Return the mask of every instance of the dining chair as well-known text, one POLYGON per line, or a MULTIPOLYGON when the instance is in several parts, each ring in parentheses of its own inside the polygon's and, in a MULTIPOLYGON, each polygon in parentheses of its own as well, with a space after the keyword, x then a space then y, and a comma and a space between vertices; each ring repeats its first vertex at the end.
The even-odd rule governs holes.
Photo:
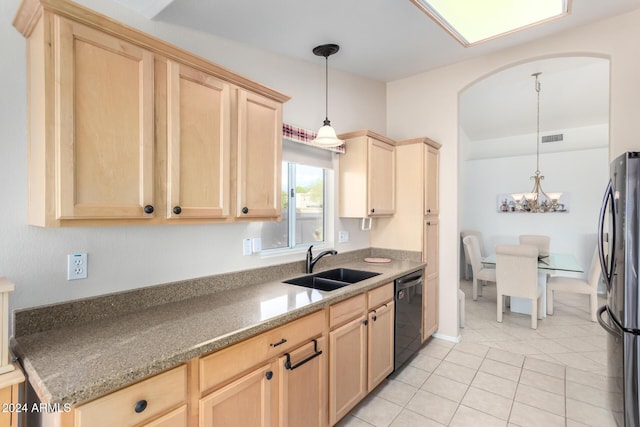
MULTIPOLYGON (((482 234, 480 231, 472 230, 463 230, 460 234, 463 241, 466 236, 472 235, 477 237, 479 245, 480 251, 480 256, 483 257, 484 253, 482 243, 482 234)), ((467 249, 463 244, 465 267, 464 272, 465 280, 469 280, 469 270, 472 270, 471 261, 467 249)))
POLYGON ((538 256, 544 257, 549 255, 550 241, 550 237, 543 235, 519 235, 519 243, 522 245, 532 245, 538 248, 538 256))
POLYGON ((531 300, 531 327, 537 330, 537 320, 542 318, 542 287, 538 282, 538 249, 532 245, 496 245, 496 254, 497 321, 502 323, 505 296, 525 298, 531 300))
POLYGON ((478 295, 482 295, 482 283, 478 284, 479 280, 481 282, 496 282, 496 269, 483 267, 481 260, 482 260, 478 238, 474 235, 468 235, 462 240, 465 248, 469 255, 471 263, 473 276, 473 301, 477 300, 478 295))
POLYGON ((589 295, 590 301, 590 310, 592 323, 597 321, 596 314, 598 301, 597 300, 597 290, 602 271, 597 246, 592 257, 588 275, 586 279, 580 278, 561 276, 553 276, 548 279, 547 284, 547 313, 553 316, 553 305, 554 291, 566 292, 589 295))

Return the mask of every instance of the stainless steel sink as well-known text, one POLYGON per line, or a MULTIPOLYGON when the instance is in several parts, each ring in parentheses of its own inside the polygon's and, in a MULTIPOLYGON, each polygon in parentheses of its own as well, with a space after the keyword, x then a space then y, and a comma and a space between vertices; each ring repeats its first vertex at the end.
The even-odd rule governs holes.
POLYGON ((381 273, 370 272, 368 271, 341 268, 334 269, 325 271, 314 274, 315 277, 317 277, 334 280, 351 284, 359 282, 378 275, 381 273))
POLYGON ((320 272, 315 274, 298 277, 284 281, 284 283, 316 289, 324 291, 332 291, 369 278, 379 275, 381 273, 341 268, 320 272))

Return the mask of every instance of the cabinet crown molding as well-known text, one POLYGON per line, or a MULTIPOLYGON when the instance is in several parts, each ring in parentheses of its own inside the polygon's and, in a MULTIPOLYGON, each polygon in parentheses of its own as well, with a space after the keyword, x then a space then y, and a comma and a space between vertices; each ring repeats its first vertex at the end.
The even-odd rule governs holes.
POLYGON ((206 59, 188 52, 169 43, 156 38, 82 6, 69 0, 23 0, 20 5, 13 20, 14 27, 27 38, 30 36, 35 26, 44 13, 48 12, 65 17, 103 32, 112 35, 172 60, 176 60, 238 86, 279 102, 287 102, 290 97, 276 90, 239 75, 206 59))
POLYGON ((396 145, 396 141, 389 138, 373 131, 369 130, 358 130, 360 131, 355 131, 338 135, 338 138, 344 140, 364 136, 371 137, 380 141, 388 144, 394 146, 396 145))
POLYGON ((399 141, 395 144, 399 146, 406 145, 415 144, 419 143, 423 143, 432 147, 436 149, 440 149, 442 145, 439 143, 427 137, 418 137, 420 138, 416 138, 405 140, 399 141))

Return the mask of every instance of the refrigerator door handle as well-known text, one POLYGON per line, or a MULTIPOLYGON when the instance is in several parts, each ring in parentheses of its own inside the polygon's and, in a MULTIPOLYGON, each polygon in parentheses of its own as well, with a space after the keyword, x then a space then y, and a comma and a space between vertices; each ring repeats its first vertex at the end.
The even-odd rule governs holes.
POLYGON ((613 182, 610 180, 606 189, 599 216, 598 231, 598 248, 600 261, 604 278, 604 281, 608 291, 610 291, 613 278, 613 271, 615 264, 616 222, 616 218, 613 182), (604 249, 604 222, 609 203, 611 203, 611 228, 613 231, 609 237, 609 252, 611 256, 609 260, 609 265, 607 265, 606 255, 604 249))
POLYGON ((615 336, 620 337, 621 335, 618 331, 613 328, 606 322, 602 319, 602 313, 607 310, 607 305, 600 307, 597 312, 597 319, 600 325, 609 333, 615 336))

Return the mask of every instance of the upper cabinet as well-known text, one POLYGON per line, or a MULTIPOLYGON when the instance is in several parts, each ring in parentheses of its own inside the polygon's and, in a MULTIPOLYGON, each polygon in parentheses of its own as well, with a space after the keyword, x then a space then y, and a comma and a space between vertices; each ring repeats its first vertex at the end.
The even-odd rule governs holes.
POLYGON ((280 216, 282 105, 289 97, 69 1, 23 0, 13 24, 27 39, 29 100, 29 224, 43 226, 127 224, 157 224, 183 222, 229 221, 242 218, 272 220, 280 216))
POLYGON ((167 102, 168 108, 167 121, 167 200, 166 211, 169 218, 225 218, 229 216, 230 206, 230 92, 230 85, 222 80, 188 66, 172 61, 166 61, 167 69, 167 102))
POLYGON ((425 171, 424 176, 424 215, 439 215, 439 196, 438 192, 439 182, 439 144, 432 141, 426 143, 423 151, 424 153, 424 159, 423 163, 425 171))
POLYGON ((241 89, 238 96, 238 141, 237 158, 236 217, 241 218, 275 218, 281 215, 281 169, 282 145, 281 141, 282 127, 282 104, 241 89))
POLYGON ((363 218, 393 215, 395 211, 396 165, 395 141, 370 131, 360 131, 339 136, 345 141, 346 153, 339 156, 339 217, 363 218))

